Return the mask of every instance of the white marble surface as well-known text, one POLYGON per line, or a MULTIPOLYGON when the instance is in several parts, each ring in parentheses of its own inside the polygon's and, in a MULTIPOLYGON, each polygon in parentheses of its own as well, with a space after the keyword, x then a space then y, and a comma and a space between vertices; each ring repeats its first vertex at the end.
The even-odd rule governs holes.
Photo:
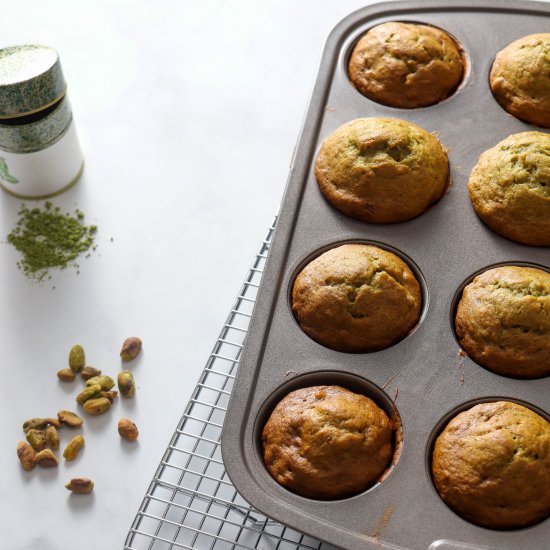
MULTIPOLYGON (((135 514, 219 332, 264 233, 282 197, 290 161, 327 33, 344 15, 369 2, 362 0, 164 0, 160 2, 133 0, 81 2, 62 0, 51 2, 21 0, 3 4, 0 19, 0 46, 40 42, 59 49, 86 163, 84 176, 76 187, 53 201, 64 209, 82 208, 88 222, 98 224, 98 251, 82 263, 80 275, 72 271, 58 273, 45 285, 29 284, 15 266, 19 256, 9 244, 0 244, 0 335, 2 395, 0 422, 3 444, 0 453, 0 548, 11 550, 107 550, 121 548, 135 514), (81 383, 61 384, 55 372, 66 365, 69 347, 77 342, 85 346, 89 363, 115 376, 121 367, 118 354, 123 338, 138 334, 144 341, 143 355, 131 366, 139 387, 134 401, 118 401, 110 413, 85 423, 86 447, 76 462, 51 470, 22 471, 14 449, 23 436, 21 424, 28 417, 53 415, 61 408, 75 408, 74 397, 81 383), (139 443, 122 443, 116 429, 117 419, 129 415, 141 429, 139 443), (63 488, 67 479, 87 475, 97 486, 91 496, 72 496, 63 488)), ((17 218, 21 201, 0 193, 0 240, 4 240, 17 218)), ((69 431, 62 431, 62 444, 68 442, 69 431)))

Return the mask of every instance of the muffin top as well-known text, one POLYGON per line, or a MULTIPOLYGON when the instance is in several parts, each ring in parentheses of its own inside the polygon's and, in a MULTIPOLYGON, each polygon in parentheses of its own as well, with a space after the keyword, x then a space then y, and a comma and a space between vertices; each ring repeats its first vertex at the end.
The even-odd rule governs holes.
POLYGON ((345 244, 327 251, 305 266, 294 282, 292 297, 292 309, 302 329, 312 338, 320 344, 335 350, 347 352, 367 352, 386 348, 406 336, 419 320, 422 301, 419 283, 406 263, 394 254, 374 246, 358 244, 345 244))
POLYGON ((394 107, 405 108, 423 107, 435 104, 449 96, 457 87, 462 79, 464 71, 464 60, 458 45, 448 34, 434 27, 416 24, 393 22, 387 22, 371 28, 357 43, 350 58, 348 70, 351 81, 362 94, 377 102, 394 107))
POLYGON ((457 309, 456 320, 456 332, 461 346, 468 355, 479 364, 499 374, 521 378, 532 378, 550 375, 550 273, 540 269, 515 266, 502 266, 488 270, 474 278, 472 282, 465 287, 457 309))
POLYGON ((550 512, 550 424, 542 417, 525 407, 512 402, 501 401, 477 405, 453 418, 435 442, 432 461, 433 478, 438 492, 446 504, 466 519, 481 526, 497 529, 509 529, 527 526, 544 519, 550 512))
POLYGON ((528 123, 550 129, 550 32, 525 36, 511 43, 497 54, 491 69, 489 81, 494 96, 500 105, 508 112, 514 116, 528 123))
POLYGON ((265 466, 278 483, 305 497, 320 499, 336 499, 351 496, 367 489, 380 477, 387 467, 392 456, 392 426, 387 414, 370 399, 338 386, 314 386, 293 391, 278 403, 265 426, 262 435, 265 466))
POLYGON ((315 163, 315 174, 319 187, 325 198, 343 213, 366 222, 387 223, 406 221, 419 215, 442 196, 448 180, 448 161, 446 153, 437 139, 431 134, 417 125, 399 119, 385 118, 361 118, 347 123, 339 128, 324 141, 315 163))
POLYGON ((529 245, 550 246, 550 134, 534 131, 513 134, 482 154, 470 177, 468 187, 470 198, 477 214, 487 225, 500 234, 512 240, 529 245))

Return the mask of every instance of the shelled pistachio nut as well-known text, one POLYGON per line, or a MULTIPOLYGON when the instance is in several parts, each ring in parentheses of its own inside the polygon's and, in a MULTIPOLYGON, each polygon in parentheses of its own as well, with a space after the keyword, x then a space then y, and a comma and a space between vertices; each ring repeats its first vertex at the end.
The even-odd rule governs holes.
POLYGON ((44 432, 42 430, 34 429, 30 429, 26 434, 26 438, 28 442, 32 447, 37 452, 45 449, 46 445, 46 440, 44 432))
POLYGON ((131 441, 135 441, 138 437, 139 433, 137 428, 135 424, 131 420, 127 418, 121 418, 118 423, 118 431, 120 436, 124 439, 131 441))
POLYGON ((25 433, 32 429, 44 430, 50 425, 52 425, 59 429, 60 423, 57 418, 33 418, 24 422, 23 429, 25 433))
POLYGON ((118 394, 118 392, 113 390, 111 391, 101 391, 100 396, 109 399, 109 400, 112 404, 114 400, 117 396, 118 394))
POLYGON ((101 375, 101 370, 93 367, 91 366, 85 366, 80 373, 82 378, 85 380, 89 380, 90 378, 95 377, 101 375))
POLYGON ((17 455, 21 463, 23 468, 27 471, 32 470, 36 464, 36 459, 35 461, 36 454, 34 450, 29 443, 20 441, 17 446, 17 455))
POLYGON ((75 413, 70 411, 64 410, 60 410, 58 413, 58 417, 61 423, 67 426, 73 428, 77 428, 83 425, 83 419, 75 413))
POLYGON ((111 407, 111 403, 108 398, 102 397, 87 400, 83 406, 84 410, 90 415, 95 416, 102 414, 108 411, 111 407))
POLYGON ((58 465, 58 460, 57 458, 51 449, 44 449, 36 454, 35 459, 36 464, 43 467, 54 467, 58 465))
POLYGON ((59 447, 59 434, 57 430, 54 426, 50 426, 45 430, 45 435, 46 445, 53 450, 57 450, 59 447))
POLYGON ((77 435, 70 440, 65 449, 63 453, 63 457, 68 461, 72 461, 76 459, 80 451, 85 443, 84 437, 81 435, 77 435))
POLYGON ((129 337, 124 341, 120 352, 120 356, 123 361, 129 361, 133 359, 140 353, 142 346, 142 342, 140 338, 136 337, 129 337))
POLYGON ((118 387, 120 392, 122 396, 127 397, 133 397, 135 394, 135 383, 133 375, 130 371, 126 370, 119 373, 117 379, 118 387))
POLYGON ((101 385, 94 385, 87 387, 83 390, 76 396, 76 400, 80 405, 84 405, 84 403, 90 399, 95 398, 99 396, 101 391, 101 385))
POLYGON ((62 369, 57 372, 57 376, 61 381, 68 382, 73 381, 75 378, 75 373, 72 369, 68 368, 63 368, 65 369, 62 369))
POLYGON ((64 485, 70 491, 74 493, 81 494, 87 494, 91 492, 94 487, 94 482, 87 478, 74 478, 64 485))
POLYGON ((74 345, 71 349, 69 353, 69 368, 75 372, 80 372, 84 368, 85 364, 85 353, 83 347, 80 345, 74 345))
POLYGON ((101 388, 101 390, 106 391, 110 390, 115 385, 114 381, 110 376, 104 375, 100 375, 91 378, 86 381, 86 386, 99 385, 101 388))

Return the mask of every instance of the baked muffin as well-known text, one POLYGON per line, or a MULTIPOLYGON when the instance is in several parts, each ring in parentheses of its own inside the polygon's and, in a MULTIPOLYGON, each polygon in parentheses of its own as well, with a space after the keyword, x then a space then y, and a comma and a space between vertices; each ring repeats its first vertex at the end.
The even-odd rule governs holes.
POLYGON ((456 331, 461 347, 477 363, 499 374, 521 378, 534 378, 550 375, 550 273, 540 269, 515 266, 502 266, 488 270, 474 278, 465 288, 458 306, 456 316, 456 331))
POLYGON ((402 120, 389 118, 363 118, 354 120, 340 127, 324 141, 315 163, 315 175, 321 191, 327 200, 348 216, 367 222, 378 223, 389 223, 406 221, 419 215, 442 196, 448 180, 448 159, 445 150, 433 135, 416 125, 402 120))
POLYGON ((503 236, 522 244, 544 246, 550 246, 550 134, 534 131, 530 131, 510 136, 482 154, 470 177, 468 187, 470 198, 477 215, 492 229, 503 236))
POLYGON ((327 251, 305 266, 294 282, 292 296, 292 309, 301 327, 309 336, 322 345, 335 350, 347 352, 367 352, 379 350, 390 346, 408 334, 418 321, 422 302, 419 283, 406 263, 394 254, 374 246, 359 244, 345 244, 327 251))
POLYGON ((510 114, 525 122, 550 129, 550 32, 526 36, 511 43, 497 54, 491 69, 489 79, 492 92, 499 104, 510 114))
POLYGON ((371 28, 357 43, 350 58, 348 70, 351 81, 362 94, 377 102, 394 107, 405 108, 423 107, 435 104, 451 95, 461 82, 464 72, 464 59, 460 47, 448 34, 437 28, 424 25, 394 22, 387 22, 371 28))
POLYGON ((436 488, 445 503, 464 518, 480 526, 498 529, 511 529, 531 525, 547 517, 550 512, 550 423, 529 409, 512 402, 501 401, 477 405, 453 418, 435 442, 432 461, 432 472, 436 488))
POLYGON ((265 465, 275 480, 285 487, 305 497, 328 500, 349 497, 365 490, 374 484, 388 466, 392 456, 392 425, 385 412, 376 405, 371 399, 338 386, 314 386, 293 391, 277 404, 263 430, 262 436, 265 465))

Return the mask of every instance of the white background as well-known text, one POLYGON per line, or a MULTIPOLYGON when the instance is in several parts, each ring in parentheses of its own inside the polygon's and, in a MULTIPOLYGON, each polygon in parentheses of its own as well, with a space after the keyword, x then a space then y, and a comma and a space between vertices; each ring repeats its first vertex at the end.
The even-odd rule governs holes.
MULTIPOLYGON (((79 276, 73 270, 54 274, 52 280, 40 285, 26 281, 17 268, 18 253, 8 244, 0 243, 0 351, 1 355, 0 548, 8 550, 107 550, 121 548, 132 521, 267 228, 281 201, 289 165, 327 34, 341 18, 370 1, 361 0, 212 0, 28 1, 3 2, 0 17, 0 47, 28 43, 43 43, 59 50, 86 163, 84 176, 77 186, 53 201, 65 210, 83 209, 87 222, 99 225, 97 252, 82 262, 79 276), (86 348, 88 363, 115 377, 121 366, 118 354, 123 339, 133 334, 143 338, 144 352, 132 366, 138 386, 135 400, 118 401, 107 415, 85 420, 86 447, 75 462, 24 473, 16 457, 16 443, 23 438, 22 422, 29 417, 55 415, 60 408, 75 409, 74 397, 82 383, 58 383, 56 371, 67 366, 68 350, 77 342, 86 348), (115 425, 121 416, 131 416, 141 431, 136 445, 120 441, 115 425), (97 485, 91 496, 70 495, 63 486, 70 477, 89 476, 97 485)), ((0 240, 4 241, 14 224, 22 201, 0 194, 0 240)), ((73 433, 66 429, 62 432, 62 448, 73 433)))

